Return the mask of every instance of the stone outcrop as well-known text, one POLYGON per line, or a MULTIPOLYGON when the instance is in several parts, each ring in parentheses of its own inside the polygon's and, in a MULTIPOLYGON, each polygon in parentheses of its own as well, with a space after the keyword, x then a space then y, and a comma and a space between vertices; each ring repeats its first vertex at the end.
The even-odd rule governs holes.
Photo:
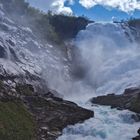
POLYGON ((120 95, 110 94, 102 96, 101 96, 94 98, 91 99, 91 102, 95 104, 106 105, 108 105, 112 107, 113 108, 123 109, 127 109, 134 112, 139 113, 140 113, 140 88, 128 88, 130 89, 126 89, 123 94, 120 95))
POLYGON ((36 131, 36 139, 39 140, 54 140, 63 133, 62 132, 62 131, 66 126, 71 125, 82 122, 94 116, 94 112, 80 107, 76 104, 72 102, 64 100, 58 96, 60 95, 54 91, 49 91, 49 88, 44 94, 39 92, 35 92, 35 90, 33 86, 29 84, 17 84, 15 88, 16 89, 11 88, 9 85, 5 85, 1 80, 0 85, 0 103, 15 102, 19 101, 22 105, 26 106, 25 107, 33 117, 35 121, 36 131))
POLYGON ((41 95, 31 96, 27 96, 23 98, 24 103, 26 104, 32 114, 35 116, 38 128, 38 132, 37 135, 39 140, 54 140, 59 136, 60 136, 63 129, 64 128, 68 125, 73 125, 77 123, 82 122, 87 119, 94 116, 94 114, 93 112, 82 108, 78 106, 74 103, 69 101, 66 101, 58 97, 54 97, 52 93, 48 92, 47 94, 41 95))

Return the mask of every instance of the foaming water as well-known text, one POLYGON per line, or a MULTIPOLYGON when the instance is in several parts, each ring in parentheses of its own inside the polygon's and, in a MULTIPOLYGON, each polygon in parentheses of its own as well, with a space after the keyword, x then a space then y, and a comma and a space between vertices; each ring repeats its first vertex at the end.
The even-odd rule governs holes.
POLYGON ((131 116, 133 113, 126 110, 125 111, 121 111, 114 109, 110 109, 110 107, 97 106, 91 107, 90 105, 84 106, 89 109, 94 110, 95 113, 95 117, 88 120, 83 123, 79 124, 77 124, 74 126, 69 126, 63 131, 63 135, 58 138, 58 140, 130 140, 137 135, 137 131, 140 125, 140 123, 133 122, 135 121, 131 119, 131 116))

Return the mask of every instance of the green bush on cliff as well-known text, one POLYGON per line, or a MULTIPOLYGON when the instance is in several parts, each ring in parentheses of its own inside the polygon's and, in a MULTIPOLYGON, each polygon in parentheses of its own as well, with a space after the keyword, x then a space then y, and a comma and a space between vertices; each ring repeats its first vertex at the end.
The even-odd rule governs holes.
POLYGON ((34 121, 32 117, 20 102, 9 101, 7 102, 0 102, 0 140, 35 140, 35 125, 34 121))

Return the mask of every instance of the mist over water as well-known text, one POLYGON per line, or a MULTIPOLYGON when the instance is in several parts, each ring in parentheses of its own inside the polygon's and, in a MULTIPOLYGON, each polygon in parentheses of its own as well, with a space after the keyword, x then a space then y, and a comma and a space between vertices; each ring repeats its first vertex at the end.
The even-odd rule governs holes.
MULTIPOLYGON (((140 56, 140 46, 136 42, 132 33, 131 29, 125 24, 121 23, 115 24, 117 23, 92 23, 94 24, 89 24, 85 30, 80 31, 76 38, 74 42, 75 52, 73 62, 75 63, 69 66, 67 61, 65 62, 61 60, 59 62, 59 57, 56 57, 56 62, 48 62, 48 64, 51 64, 52 68, 50 68, 49 73, 44 75, 49 75, 46 79, 50 79, 48 83, 51 88, 54 89, 60 93, 63 94, 66 99, 75 100, 87 100, 92 97, 95 96, 111 93, 121 94, 126 88, 131 87, 139 86, 140 81, 139 76, 140 78, 140 62, 139 64, 140 56), (71 76, 69 70, 73 71, 74 75, 75 76, 71 76)), ((54 56, 50 57, 53 58, 54 56)))
POLYGON ((72 81, 68 83, 69 89, 69 94, 64 94, 65 98, 76 102, 80 105, 84 107, 94 111, 95 117, 88 120, 81 124, 77 124, 74 126, 69 126, 63 131, 63 135, 58 138, 58 140, 121 140, 130 140, 137 135, 137 131, 140 125, 140 123, 137 123, 131 118, 132 112, 125 110, 126 111, 121 111, 114 109, 113 110, 109 107, 99 106, 92 106, 88 103, 88 99, 92 97, 101 95, 111 93, 121 94, 125 88, 139 86, 140 80, 140 62, 139 64, 140 56, 140 47, 136 42, 128 26, 124 24, 106 23, 107 24, 99 23, 95 23, 87 26, 86 30, 80 31, 74 43, 76 48, 75 56, 74 60, 76 64, 71 67, 74 67, 75 75, 79 72, 77 80, 72 79, 72 81))
POLYGON ((80 52, 81 62, 84 67, 86 73, 84 78, 82 79, 84 80, 95 89, 97 95, 100 94, 105 94, 114 92, 117 93, 121 93, 125 88, 139 85, 140 81, 138 77, 140 76, 140 65, 139 61, 140 55, 140 48, 134 39, 134 36, 132 36, 131 31, 125 24, 105 23, 106 24, 100 23, 89 24, 86 30, 81 31, 78 35, 75 43, 78 48, 80 52))

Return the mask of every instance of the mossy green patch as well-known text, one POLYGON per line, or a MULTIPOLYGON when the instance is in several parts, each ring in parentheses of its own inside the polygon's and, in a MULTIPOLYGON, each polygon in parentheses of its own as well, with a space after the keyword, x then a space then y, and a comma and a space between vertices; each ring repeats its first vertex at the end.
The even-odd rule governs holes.
POLYGON ((33 118, 30 114, 25 108, 19 101, 10 101, 8 102, 0 102, 0 140, 35 140, 35 123, 33 118))

